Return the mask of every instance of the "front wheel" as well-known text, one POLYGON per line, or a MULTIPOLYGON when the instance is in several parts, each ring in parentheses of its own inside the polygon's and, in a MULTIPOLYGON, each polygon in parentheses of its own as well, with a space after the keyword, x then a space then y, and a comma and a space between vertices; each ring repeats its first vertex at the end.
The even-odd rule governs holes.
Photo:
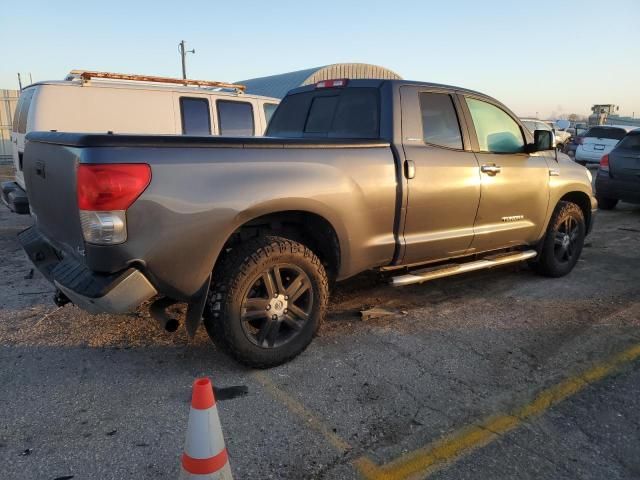
POLYGON ((568 274, 573 269, 579 258, 583 247, 586 230, 584 215, 579 206, 570 202, 560 201, 555 210, 542 243, 539 256, 535 264, 535 268, 540 274, 551 277, 560 277, 568 274))
POLYGON ((257 238, 241 244, 234 248, 214 271, 210 295, 204 313, 204 323, 209 335, 216 344, 220 345, 240 362, 253 367, 265 368, 281 364, 298 355, 309 345, 318 329, 327 307, 329 284, 325 270, 319 258, 303 244, 283 237, 269 235, 257 238))

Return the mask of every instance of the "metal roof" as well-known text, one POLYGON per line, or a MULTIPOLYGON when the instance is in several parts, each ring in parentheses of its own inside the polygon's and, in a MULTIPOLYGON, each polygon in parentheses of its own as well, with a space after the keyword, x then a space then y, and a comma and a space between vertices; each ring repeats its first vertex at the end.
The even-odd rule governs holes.
POLYGON ((289 90, 302 86, 312 84, 324 80, 340 78, 359 79, 402 79, 399 75, 392 71, 383 67, 369 64, 357 63, 340 63, 275 75, 239 81, 238 83, 246 86, 246 93, 261 95, 279 98, 283 98, 289 90))

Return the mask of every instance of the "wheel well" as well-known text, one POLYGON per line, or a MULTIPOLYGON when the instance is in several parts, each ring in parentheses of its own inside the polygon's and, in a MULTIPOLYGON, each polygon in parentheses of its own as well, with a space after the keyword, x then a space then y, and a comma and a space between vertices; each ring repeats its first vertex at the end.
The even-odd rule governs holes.
POLYGON ((565 194, 560 200, 574 203, 579 206, 583 213, 587 230, 591 222, 591 203, 590 199, 588 195, 582 192, 577 191, 565 194))
POLYGON ((222 252, 225 252, 246 239, 269 233, 279 234, 300 242, 309 247, 321 260, 327 272, 329 279, 333 281, 337 276, 340 265, 340 247, 337 235, 331 224, 320 215, 304 211, 285 211, 265 215, 251 220, 236 229, 224 245, 222 252))

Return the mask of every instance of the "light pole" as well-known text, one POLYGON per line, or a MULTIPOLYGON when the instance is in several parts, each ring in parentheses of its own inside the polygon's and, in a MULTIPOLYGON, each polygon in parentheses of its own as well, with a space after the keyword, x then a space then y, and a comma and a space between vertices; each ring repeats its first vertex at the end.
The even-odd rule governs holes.
POLYGON ((186 75, 186 55, 187 53, 191 53, 195 54, 195 49, 190 50, 186 50, 186 43, 183 39, 179 44, 179 51, 181 56, 182 72, 182 78, 186 80, 187 76, 186 75))

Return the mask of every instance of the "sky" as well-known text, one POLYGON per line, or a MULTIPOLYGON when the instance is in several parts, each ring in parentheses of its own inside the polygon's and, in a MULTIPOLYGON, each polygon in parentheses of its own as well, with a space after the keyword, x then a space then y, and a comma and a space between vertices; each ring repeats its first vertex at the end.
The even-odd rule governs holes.
POLYGON ((180 77, 181 71, 178 44, 182 39, 197 52, 187 57, 188 78, 227 81, 236 81, 340 62, 371 63, 387 67, 408 79, 450 84, 481 91, 497 98, 520 115, 554 119, 565 113, 589 114, 592 103, 612 103, 620 106, 620 114, 640 116, 640 0, 595 1, 577 0, 377 1, 261 1, 247 0, 171 2, 160 0, 45 1, 7 2, 0 11, 0 40, 4 46, 0 64, 0 88, 17 88, 17 71, 36 80, 62 79, 71 69, 83 69, 180 77))

